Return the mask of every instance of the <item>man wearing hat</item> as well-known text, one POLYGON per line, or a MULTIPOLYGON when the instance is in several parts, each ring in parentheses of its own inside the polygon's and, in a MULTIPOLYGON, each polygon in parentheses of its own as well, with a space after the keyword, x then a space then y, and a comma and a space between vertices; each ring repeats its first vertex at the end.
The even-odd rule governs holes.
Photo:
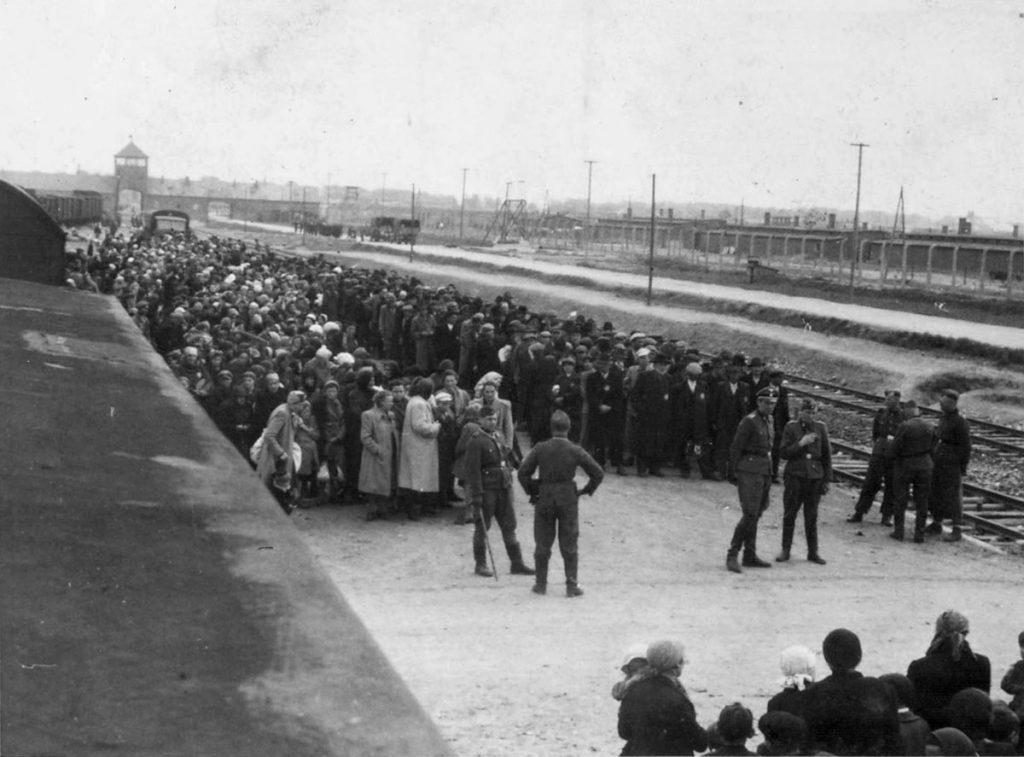
POLYGON ((779 446, 781 443, 782 433, 786 425, 791 419, 788 388, 784 385, 784 373, 780 366, 774 365, 768 369, 769 385, 777 394, 777 400, 772 411, 774 430, 772 457, 772 483, 779 483, 778 475, 780 460, 779 446))
POLYGON ((623 390, 623 375, 620 369, 612 365, 611 356, 606 352, 599 352, 595 361, 595 369, 587 378, 585 395, 588 403, 588 435, 590 448, 595 459, 602 468, 607 461, 614 467, 619 475, 626 475, 623 465, 623 449, 625 398, 623 390))
POLYGON ((778 396, 771 386, 758 391, 756 410, 743 418, 738 427, 730 448, 730 468, 733 472, 742 511, 742 516, 735 529, 727 555, 726 567, 732 572, 742 573, 738 558, 741 547, 743 550, 743 565, 747 567, 770 568, 771 564, 759 558, 756 552, 757 528, 760 517, 768 507, 771 482, 771 452, 775 433, 772 418, 772 411, 778 396))
POLYGON ((931 453, 934 437, 934 428, 920 417, 920 411, 915 401, 909 400, 904 404, 903 413, 905 419, 898 427, 888 450, 893 459, 894 527, 891 537, 899 541, 904 539, 905 515, 912 486, 916 513, 914 533, 915 544, 924 542, 931 487, 933 464, 931 453))
POLYGON ((486 534, 493 519, 497 521, 511 564, 511 574, 534 575, 536 571, 524 564, 520 545, 516 537, 516 524, 509 460, 510 451, 496 432, 496 417, 493 407, 481 406, 479 413, 479 430, 474 432, 468 441, 465 454, 465 488, 468 502, 473 511, 475 526, 473 541, 475 573, 488 578, 494 574, 487 565, 486 534))
POLYGON ((801 401, 797 419, 788 423, 784 428, 780 448, 780 455, 786 462, 784 473, 784 508, 782 542, 782 549, 775 561, 780 562, 788 561, 794 534, 796 517, 802 507, 804 513, 804 525, 808 561, 821 565, 825 564, 818 551, 817 520, 819 502, 822 495, 827 492, 831 476, 831 451, 827 428, 824 423, 813 419, 815 408, 813 401, 806 397, 801 401))
POLYGON ((881 509, 882 525, 892 525, 895 488, 893 478, 895 460, 890 449, 899 425, 903 422, 903 414, 900 405, 901 394, 899 390, 887 390, 885 394, 884 406, 877 411, 873 420, 872 433, 873 445, 868 467, 853 514, 846 521, 850 523, 860 523, 869 510, 878 491, 884 487, 881 509))
POLYGON ((603 479, 603 470, 587 452, 567 438, 571 425, 569 416, 561 411, 554 411, 550 422, 552 437, 534 446, 523 461, 517 474, 518 480, 534 505, 534 526, 536 578, 533 592, 540 594, 546 593, 548 567, 552 545, 557 534, 566 580, 566 595, 571 598, 584 594, 577 581, 579 520, 578 513, 578 499, 581 494, 593 495, 603 479), (589 478, 588 483, 580 490, 576 489, 575 476, 577 468, 582 468, 589 478), (535 470, 539 471, 537 480, 530 478, 535 470))
POLYGON ((950 387, 942 391, 939 404, 942 412, 936 429, 933 456, 934 463, 930 506, 932 522, 925 530, 930 533, 942 534, 942 521, 946 518, 952 519, 952 532, 944 537, 944 541, 955 542, 962 538, 963 515, 962 510, 962 478, 966 474, 971 452, 970 432, 968 423, 958 410, 959 393, 950 387))
POLYGON ((653 356, 654 369, 639 372, 630 393, 629 400, 636 442, 634 451, 636 459, 637 475, 641 477, 651 476, 662 477, 661 466, 663 462, 667 443, 670 408, 670 389, 667 376, 668 358, 659 352, 653 356))
POLYGON ((583 396, 580 378, 576 370, 576 361, 571 355, 560 358, 560 372, 552 385, 552 411, 562 410, 570 419, 569 440, 575 443, 579 443, 580 439, 582 416, 582 400, 583 396))

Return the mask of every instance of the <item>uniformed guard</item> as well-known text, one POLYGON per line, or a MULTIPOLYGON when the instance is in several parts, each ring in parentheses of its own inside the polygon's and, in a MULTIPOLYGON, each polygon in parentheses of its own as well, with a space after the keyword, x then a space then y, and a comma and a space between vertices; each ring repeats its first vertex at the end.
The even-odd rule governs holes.
POLYGON ((915 401, 911 400, 904 404, 905 419, 897 428, 890 450, 894 458, 894 529, 890 536, 901 542, 904 538, 905 515, 912 487, 915 510, 914 543, 924 543, 930 495, 933 465, 931 453, 934 437, 934 428, 920 417, 920 411, 915 401))
POLYGON ((484 406, 480 409, 479 420, 480 430, 474 433, 469 440, 465 455, 466 495, 473 512, 475 526, 473 540, 473 549, 476 575, 492 577, 493 573, 487 566, 486 535, 493 517, 498 523, 511 565, 511 574, 534 575, 535 571, 523 563, 521 548, 516 537, 516 518, 514 509, 511 473, 508 457, 510 452, 496 433, 496 416, 493 407, 484 406))
POLYGON ((742 516, 736 527, 727 555, 726 567, 732 572, 743 573, 737 556, 743 548, 743 567, 770 568, 772 564, 759 558, 756 553, 757 528, 760 517, 769 505, 769 497, 772 480, 772 453, 774 434, 772 411, 779 395, 773 386, 767 386, 757 393, 757 408, 740 421, 730 449, 730 468, 733 472, 733 480, 737 484, 742 516))
POLYGON ((971 454, 971 445, 969 425, 958 409, 959 392, 949 388, 942 391, 939 402, 942 412, 935 433, 935 445, 933 449, 933 473, 930 506, 933 521, 925 530, 929 533, 942 534, 942 520, 949 517, 952 521, 952 532, 943 537, 943 541, 954 542, 962 538, 963 515, 962 480, 967 470, 971 454))
POLYGON ((603 468, 585 451, 567 438, 571 424, 569 416, 560 410, 552 414, 550 423, 552 438, 533 446, 518 470, 518 480, 535 506, 534 521, 536 580, 533 591, 539 594, 546 593, 548 567, 552 545, 557 534, 566 577, 566 596, 575 597, 584 594, 577 581, 579 520, 578 515, 578 499, 581 494, 593 495, 603 479, 603 468), (589 478, 588 482, 581 490, 577 490, 574 478, 578 467, 582 468, 589 478), (539 479, 531 479, 532 474, 539 469, 539 479))
POLYGON ((820 556, 818 548, 817 523, 818 506, 821 498, 827 491, 831 480, 831 449, 827 429, 824 423, 813 419, 815 408, 814 401, 805 398, 800 403, 797 419, 786 424, 779 447, 780 455, 786 462, 783 474, 784 486, 783 502, 784 506, 782 548, 776 562, 789 561, 797 513, 803 508, 808 561, 821 565, 827 564, 820 556))

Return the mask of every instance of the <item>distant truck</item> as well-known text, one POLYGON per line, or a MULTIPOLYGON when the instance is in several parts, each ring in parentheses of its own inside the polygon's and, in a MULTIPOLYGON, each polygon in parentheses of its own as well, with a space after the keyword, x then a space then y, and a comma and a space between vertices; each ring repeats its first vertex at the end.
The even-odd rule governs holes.
POLYGON ((415 243, 420 230, 420 221, 416 219, 397 219, 393 217, 373 217, 370 222, 369 235, 372 241, 385 241, 401 243, 415 243))

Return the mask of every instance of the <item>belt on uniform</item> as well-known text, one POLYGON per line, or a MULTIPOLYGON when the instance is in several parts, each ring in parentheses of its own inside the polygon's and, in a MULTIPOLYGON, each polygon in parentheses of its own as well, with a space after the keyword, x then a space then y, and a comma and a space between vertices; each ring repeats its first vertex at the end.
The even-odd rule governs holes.
POLYGON ((762 457, 767 458, 769 455, 769 453, 761 451, 746 451, 742 453, 743 456, 747 456, 762 457))
POLYGON ((571 479, 557 479, 559 480, 540 479, 539 482, 541 484, 555 484, 570 483, 574 483, 575 479, 569 478, 571 479))

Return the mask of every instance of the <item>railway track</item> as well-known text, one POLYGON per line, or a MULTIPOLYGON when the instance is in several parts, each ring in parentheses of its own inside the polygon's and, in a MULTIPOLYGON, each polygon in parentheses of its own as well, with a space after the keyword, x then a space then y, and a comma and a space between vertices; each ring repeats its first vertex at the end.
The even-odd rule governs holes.
MULTIPOLYGON (((854 390, 835 384, 797 375, 786 374, 786 385, 794 395, 813 398, 820 403, 828 404, 872 416, 884 402, 884 397, 854 390)), ((1024 455, 1024 430, 1017 429, 977 419, 970 419, 972 445, 983 446, 1005 454, 1024 455)), ((920 406, 922 416, 936 419, 942 414, 938 409, 920 406)))
MULTIPOLYGON (((964 518, 972 536, 994 546, 1003 546, 1011 544, 1024 544, 1024 499, 966 482, 963 484, 964 500, 964 518)), ((860 486, 863 482, 870 455, 870 450, 832 439, 834 473, 837 480, 844 480, 860 486)), ((912 512, 908 512, 908 517, 913 518, 912 512)))

